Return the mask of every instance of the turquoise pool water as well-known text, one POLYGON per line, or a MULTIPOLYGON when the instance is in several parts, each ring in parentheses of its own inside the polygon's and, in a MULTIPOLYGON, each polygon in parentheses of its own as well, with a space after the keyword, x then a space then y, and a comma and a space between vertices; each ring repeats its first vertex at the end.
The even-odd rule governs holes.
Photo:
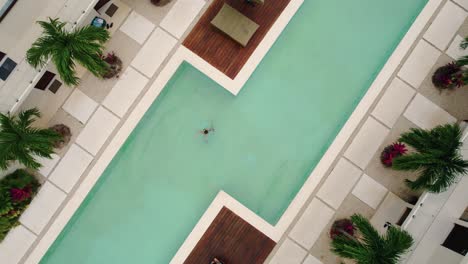
POLYGON ((236 98, 187 63, 182 65, 123 146, 95 187, 41 262, 50 264, 155 263, 168 263, 221 188, 272 224, 276 223, 366 91, 377 74, 426 2, 426 0, 365 0, 355 1, 333 0, 307 0, 236 98), (201 129, 212 126, 216 131, 207 137, 200 134, 201 129))

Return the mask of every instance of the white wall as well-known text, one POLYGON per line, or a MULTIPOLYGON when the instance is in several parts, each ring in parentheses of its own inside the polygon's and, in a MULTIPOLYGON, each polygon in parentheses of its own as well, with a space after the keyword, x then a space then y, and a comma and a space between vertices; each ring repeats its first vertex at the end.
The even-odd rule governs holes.
POLYGON ((35 21, 46 21, 49 17, 58 18, 62 21, 67 23, 67 28, 71 28, 84 14, 88 7, 97 0, 20 0, 16 4, 5 18, 0 24, 0 50, 4 52, 18 64, 15 69, 5 82, 0 80, 0 112, 6 112, 11 110, 20 104, 27 96, 31 90, 31 86, 38 80, 38 71, 30 66, 24 59, 27 51, 35 40, 41 35, 42 29, 35 21))
POLYGON ((64 5, 67 0, 19 0, 0 24, 0 50, 8 54, 14 61, 19 62, 24 58, 26 51, 41 31, 35 22, 39 19, 43 19, 49 16, 55 16, 64 5))
POLYGON ((440 263, 449 264, 459 264, 463 258, 463 256, 442 246, 439 246, 433 254, 428 263, 429 264, 442 264, 440 263))
MULTIPOLYGON (((428 252, 433 252, 435 253, 440 250, 441 244, 443 243, 454 226, 454 223, 458 222, 465 209, 468 205, 468 176, 465 176, 460 179, 459 183, 455 186, 453 191, 443 206, 440 212, 436 215, 434 220, 430 226, 422 237, 420 242, 409 256, 406 263, 414 264, 429 263, 434 263, 430 261, 434 256, 428 252)), ((459 264, 462 258, 455 260, 455 258, 447 258, 443 261, 438 263, 451 264, 459 264), (448 262, 451 260, 456 262, 448 262)), ((429 206, 431 205, 426 203, 422 206, 429 206)), ((416 219, 419 217, 416 214, 416 219)))

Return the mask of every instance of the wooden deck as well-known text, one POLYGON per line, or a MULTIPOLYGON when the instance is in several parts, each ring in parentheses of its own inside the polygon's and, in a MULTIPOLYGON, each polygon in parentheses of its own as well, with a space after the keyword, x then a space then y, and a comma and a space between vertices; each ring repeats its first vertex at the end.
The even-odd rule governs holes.
POLYGON ((214 257, 218 258, 224 264, 260 264, 264 262, 273 249, 276 243, 265 235, 246 222, 227 208, 223 208, 203 236, 184 263, 185 264, 210 264, 214 257))
POLYGON ((291 0, 266 0, 264 5, 252 6, 241 0, 213 0, 212 3, 184 41, 183 45, 215 67, 232 79, 234 79, 282 12, 291 0), (210 24, 211 21, 216 15, 221 8, 224 2, 230 5, 257 23, 260 27, 249 42, 247 46, 243 47, 239 44, 210 24))

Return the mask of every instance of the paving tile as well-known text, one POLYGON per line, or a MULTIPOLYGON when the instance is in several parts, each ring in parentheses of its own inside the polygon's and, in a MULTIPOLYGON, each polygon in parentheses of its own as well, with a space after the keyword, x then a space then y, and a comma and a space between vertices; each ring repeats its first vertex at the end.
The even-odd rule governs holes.
POLYGON ((380 158, 381 153, 385 147, 395 142, 400 138, 401 134, 407 132, 412 128, 417 128, 417 126, 402 116, 394 126, 369 163, 364 172, 366 174, 384 186, 390 191, 396 194, 403 199, 410 201, 421 195, 421 191, 414 191, 408 188, 404 183, 405 179, 414 180, 418 178, 418 173, 414 172, 400 171, 387 168, 382 165, 380 158))
POLYGON ((93 155, 96 155, 120 121, 121 120, 103 107, 100 107, 91 118, 78 137, 77 136, 76 143, 78 144, 86 150, 93 155))
POLYGON ((424 35, 424 38, 441 50, 445 50, 455 34, 463 23, 467 16, 467 12, 452 2, 451 1, 447 1, 424 35))
POLYGON ((153 23, 141 15, 134 11, 130 13, 130 14, 126 20, 119 29, 140 44, 143 44, 155 27, 153 23))
POLYGON ((49 180, 68 193, 70 192, 83 173, 91 162, 94 157, 75 144, 73 144, 52 173, 49 178, 49 180))
POLYGON ((66 197, 65 193, 49 182, 47 181, 41 188, 36 197, 32 201, 28 208, 22 215, 19 221, 25 226, 37 234, 39 234, 47 224, 50 220, 59 207, 66 197))
POLYGON ((365 169, 367 165, 389 132, 390 130, 370 116, 364 124, 346 151, 344 155, 346 157, 361 168, 361 169, 365 169))
POLYGON ((281 244, 279 248, 276 252, 269 264, 301 264, 302 261, 307 254, 305 250, 288 238, 286 238, 286 240, 281 244))
POLYGON ((351 193, 359 199, 374 209, 376 209, 380 203, 387 193, 387 189, 379 183, 372 178, 365 174, 364 174, 359 181, 351 193))
POLYGON ((313 256, 312 255, 308 255, 304 262, 302 263, 305 264, 323 264, 322 262, 313 256))
POLYGON ((468 10, 468 0, 452 0, 457 3, 467 10, 468 10))
MULTIPOLYGON (((466 102, 468 102, 468 89, 465 88, 467 86, 456 89, 448 89, 442 90, 438 89, 433 85, 432 80, 432 74, 429 74, 426 78, 421 86, 418 91, 420 93, 428 99, 449 113, 456 118, 460 120, 468 119, 468 113, 466 105, 466 102)), ((442 56, 440 56, 437 62, 433 68, 433 71, 442 66, 454 60, 444 53, 442 56)), ((467 30, 468 28, 468 22, 467 24, 467 30)))
POLYGON ((385 93, 371 114, 375 117, 390 128, 394 125, 410 101, 413 96, 415 92, 411 87, 402 81, 398 78, 395 78, 389 86, 385 93))
POLYGON ((345 159, 341 158, 324 183, 318 192, 317 196, 334 208, 338 209, 341 204, 346 197, 349 193, 362 174, 362 171, 358 168, 345 159))
POLYGON ((5 264, 13 264, 18 263, 29 248, 33 243, 36 238, 34 234, 22 226, 17 226, 10 231, 5 239, 0 244, 0 263, 5 264))
POLYGON ((144 76, 131 67, 128 67, 126 71, 121 75, 118 81, 104 100, 102 104, 110 110, 119 117, 123 117, 131 106, 135 100, 144 88, 148 82, 148 79, 144 76))
POLYGON ((177 43, 176 39, 160 28, 157 28, 142 48, 138 53, 131 63, 132 66, 144 74, 148 77, 151 78, 158 69, 174 47, 177 43))
POLYGON ((406 61, 398 73, 399 77, 407 82, 415 88, 418 89, 421 84, 432 68, 436 62, 441 53, 441 52, 432 46, 424 40, 420 40, 419 42, 406 61))
POLYGON ((52 170, 53 170, 60 159, 60 156, 56 154, 52 154, 51 156, 52 158, 50 159, 42 157, 38 157, 37 160, 42 166, 38 171, 39 173, 45 177, 48 177, 52 170))
POLYGON ((464 49, 460 48, 460 44, 461 44, 464 38, 462 36, 458 35, 457 34, 451 44, 447 50, 447 55, 448 55, 455 60, 468 55, 468 49, 464 49))
POLYGON ((205 4, 205 0, 178 0, 171 9, 159 25, 165 29, 174 36, 180 39, 198 14, 205 4))
POLYGON ((97 107, 98 103, 93 100, 85 94, 79 89, 75 89, 65 103, 62 108, 68 113, 78 120, 82 123, 86 123, 89 118, 97 107))
POLYGON ((319 237, 323 230, 331 220, 334 214, 334 210, 329 207, 324 203, 318 199, 314 198, 289 234, 291 238, 307 249, 311 248, 319 237))
POLYGON ((418 93, 408 107, 404 114, 407 119, 423 129, 430 129, 435 127, 439 125, 456 122, 456 119, 444 110, 422 95, 418 93))

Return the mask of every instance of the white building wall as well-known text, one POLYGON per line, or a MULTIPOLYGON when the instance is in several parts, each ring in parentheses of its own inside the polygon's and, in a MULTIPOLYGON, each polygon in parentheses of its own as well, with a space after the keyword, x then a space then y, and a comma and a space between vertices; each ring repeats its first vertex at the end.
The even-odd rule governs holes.
MULTIPOLYGON (((448 257, 448 252, 444 262, 431 262, 436 258, 440 258, 437 254, 443 252, 442 246, 441 246, 454 226, 454 224, 459 222, 459 219, 468 205, 468 177, 464 176, 455 187, 452 193, 444 205, 440 212, 436 215, 435 219, 422 237, 419 243, 408 258, 407 263, 411 264, 432 263, 457 264, 461 263, 463 256, 459 255, 461 258, 448 257), (429 253, 433 251, 433 255, 429 253)), ((415 220, 420 217, 427 218, 427 215, 420 215, 416 214, 415 220)), ((411 233, 414 233, 410 230, 407 230, 411 233)), ((464 261, 466 262, 466 257, 464 261)))
POLYGON ((8 57, 18 64, 6 81, 0 80, 0 112, 6 112, 12 110, 17 103, 25 98, 25 96, 31 89, 33 82, 38 80, 37 76, 39 72, 31 67, 25 60, 26 52, 34 41, 40 36, 42 29, 35 21, 47 20, 49 16, 53 18, 59 18, 61 21, 69 23, 66 25, 70 28, 83 16, 85 11, 97 0, 21 0, 16 3, 0 24, 0 51, 6 53, 8 57))

